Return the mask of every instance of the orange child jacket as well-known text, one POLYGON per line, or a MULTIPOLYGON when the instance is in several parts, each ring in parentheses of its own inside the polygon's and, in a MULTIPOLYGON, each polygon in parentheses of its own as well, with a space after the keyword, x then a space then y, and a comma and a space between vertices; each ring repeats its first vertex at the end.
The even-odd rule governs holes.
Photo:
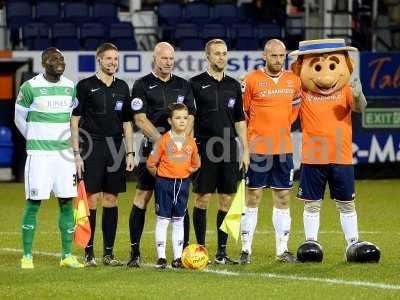
POLYGON ((170 130, 167 133, 163 134, 160 141, 156 144, 155 148, 149 156, 147 163, 147 167, 157 167, 157 175, 162 177, 182 179, 187 178, 191 175, 189 168, 196 168, 200 167, 200 161, 197 146, 194 140, 191 136, 187 136, 184 142, 180 148, 178 146, 172 139, 170 130))
POLYGON ((299 114, 302 128, 302 162, 309 164, 326 164, 330 163, 341 164, 352 164, 352 135, 351 108, 353 101, 351 87, 347 84, 340 90, 330 95, 325 96, 307 91, 303 91, 301 105, 299 114))
POLYGON ((248 128, 248 137, 250 153, 263 154, 275 154, 292 153, 293 149, 290 137, 291 125, 293 121, 297 118, 298 110, 298 105, 300 104, 301 84, 299 77, 288 71, 283 71, 276 81, 265 73, 264 69, 258 69, 248 74, 245 79, 244 86, 244 110, 247 114, 248 128))

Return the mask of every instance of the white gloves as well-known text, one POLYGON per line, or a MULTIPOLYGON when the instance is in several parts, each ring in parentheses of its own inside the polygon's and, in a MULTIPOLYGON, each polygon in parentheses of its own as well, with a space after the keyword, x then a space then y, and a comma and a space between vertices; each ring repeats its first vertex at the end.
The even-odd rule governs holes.
POLYGON ((355 77, 352 81, 351 79, 350 85, 352 89, 352 94, 354 98, 359 98, 362 93, 362 86, 359 78, 357 77, 355 77))

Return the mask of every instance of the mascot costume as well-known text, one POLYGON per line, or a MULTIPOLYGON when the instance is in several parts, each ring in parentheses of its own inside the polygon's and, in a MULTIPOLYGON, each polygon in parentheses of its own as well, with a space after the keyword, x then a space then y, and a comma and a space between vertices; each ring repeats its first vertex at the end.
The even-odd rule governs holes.
POLYGON ((293 72, 300 77, 302 85, 302 96, 299 114, 302 130, 302 164, 299 189, 297 197, 304 201, 304 209, 303 218, 306 242, 300 246, 297 253, 299 261, 305 262, 310 261, 321 262, 323 256, 322 247, 318 242, 318 235, 320 220, 320 211, 326 185, 329 185, 331 199, 335 200, 340 216, 341 225, 347 244, 346 252, 347 262, 378 262, 380 257, 380 249, 371 243, 359 241, 356 207, 355 209, 354 170, 352 163, 352 131, 351 112, 364 112, 367 103, 359 79, 355 78, 350 83, 350 77, 354 67, 354 62, 349 55, 349 51, 357 51, 357 48, 346 46, 344 39, 322 39, 303 41, 299 43, 299 49, 290 53, 289 56, 297 56, 297 60, 292 65, 293 72))

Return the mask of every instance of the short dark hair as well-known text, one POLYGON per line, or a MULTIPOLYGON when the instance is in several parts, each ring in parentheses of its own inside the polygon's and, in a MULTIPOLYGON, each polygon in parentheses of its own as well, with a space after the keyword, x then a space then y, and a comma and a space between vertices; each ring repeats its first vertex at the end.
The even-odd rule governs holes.
POLYGON ((184 110, 188 111, 188 109, 186 105, 182 103, 173 103, 169 105, 168 106, 168 114, 169 118, 172 118, 174 111, 184 110))
POLYGON ((110 43, 102 43, 96 50, 96 57, 100 56, 103 53, 109 50, 113 50, 118 51, 118 49, 114 44, 110 43))
POLYGON ((48 47, 50 48, 46 48, 45 51, 44 49, 41 55, 42 61, 44 61, 49 54, 49 53, 54 52, 60 52, 60 50, 58 48, 54 47, 48 47))

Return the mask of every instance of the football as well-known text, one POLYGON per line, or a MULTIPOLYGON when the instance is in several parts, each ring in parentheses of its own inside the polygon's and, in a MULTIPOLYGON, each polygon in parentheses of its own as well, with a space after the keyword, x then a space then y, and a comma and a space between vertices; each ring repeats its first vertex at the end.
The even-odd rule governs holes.
POLYGON ((204 269, 208 264, 208 253, 207 249, 203 246, 198 244, 190 244, 183 250, 181 259, 182 261, 183 266, 187 269, 198 270, 204 269))

